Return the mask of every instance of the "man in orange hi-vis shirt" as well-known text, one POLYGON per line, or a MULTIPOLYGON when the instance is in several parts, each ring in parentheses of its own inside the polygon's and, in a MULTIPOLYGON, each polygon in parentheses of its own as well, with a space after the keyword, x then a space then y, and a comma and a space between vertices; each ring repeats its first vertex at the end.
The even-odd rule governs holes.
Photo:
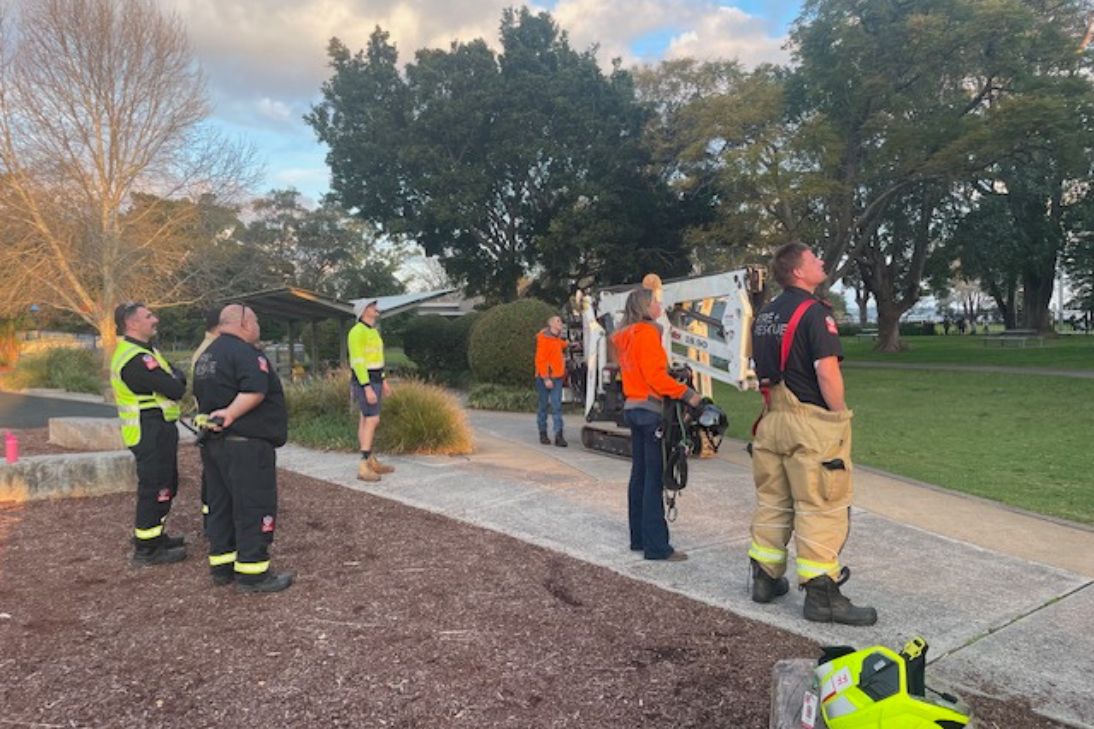
POLYGON ((564 448, 568 445, 563 434, 563 422, 561 408, 561 401, 565 368, 563 353, 567 343, 563 336, 563 324, 560 316, 552 316, 547 322, 547 326, 536 334, 535 372, 535 382, 539 398, 538 402, 537 421, 541 444, 549 445, 551 441, 547 432, 547 410, 549 404, 554 425, 554 445, 564 448))

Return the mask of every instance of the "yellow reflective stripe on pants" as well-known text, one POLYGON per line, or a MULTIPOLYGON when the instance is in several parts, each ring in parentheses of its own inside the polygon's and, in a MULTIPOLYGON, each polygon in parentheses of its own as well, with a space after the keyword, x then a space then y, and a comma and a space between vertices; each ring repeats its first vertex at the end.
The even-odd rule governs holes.
POLYGON ((780 550, 762 546, 753 541, 751 545, 748 553, 750 557, 760 563, 775 564, 784 564, 787 560, 787 554, 786 550, 780 550))
POLYGON ((214 567, 236 562, 237 553, 234 551, 227 553, 215 555, 210 554, 208 558, 210 567, 214 567))
POLYGON ((831 576, 834 578, 839 575, 840 569, 838 562, 818 562, 800 558, 796 559, 798 576, 804 581, 826 575, 831 576))
POLYGON ((140 540, 148 540, 153 539, 162 535, 164 528, 162 524, 146 529, 134 528, 135 537, 140 540))
POLYGON ((235 561, 234 571, 241 574, 256 575, 264 573, 269 569, 269 561, 249 563, 235 561))

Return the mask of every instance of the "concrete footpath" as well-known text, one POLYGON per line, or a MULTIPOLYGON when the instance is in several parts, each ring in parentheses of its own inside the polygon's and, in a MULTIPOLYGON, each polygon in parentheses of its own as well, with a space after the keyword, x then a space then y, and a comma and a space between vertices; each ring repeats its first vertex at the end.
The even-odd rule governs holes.
POLYGON ((747 458, 736 444, 726 442, 720 458, 692 461, 690 484, 679 499, 679 517, 671 527, 673 545, 692 556, 684 563, 648 562, 627 550, 626 495, 629 462, 581 449, 575 422, 568 450, 538 445, 532 415, 470 412, 478 449, 472 457, 389 458, 399 471, 378 484, 365 485, 355 479, 358 455, 323 453, 289 445, 280 450, 280 467, 392 499, 524 540, 757 620, 830 644, 901 646, 912 635, 922 635, 930 644, 928 676, 964 692, 1022 698, 1044 715, 1075 727, 1094 727, 1094 530, 1063 524, 862 469, 856 471, 856 497, 851 536, 843 557, 854 573, 845 592, 858 602, 875 605, 880 615, 878 625, 865 629, 807 623, 801 616, 802 594, 795 590, 772 605, 755 605, 748 596, 747 548, 754 498, 747 458))

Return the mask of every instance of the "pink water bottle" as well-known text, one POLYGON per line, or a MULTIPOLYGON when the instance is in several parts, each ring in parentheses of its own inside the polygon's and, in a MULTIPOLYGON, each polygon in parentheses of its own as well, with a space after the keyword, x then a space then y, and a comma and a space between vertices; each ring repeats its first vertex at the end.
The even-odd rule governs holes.
POLYGON ((5 436, 5 459, 7 463, 15 463, 18 459, 18 441, 16 436, 9 431, 6 431, 5 436))

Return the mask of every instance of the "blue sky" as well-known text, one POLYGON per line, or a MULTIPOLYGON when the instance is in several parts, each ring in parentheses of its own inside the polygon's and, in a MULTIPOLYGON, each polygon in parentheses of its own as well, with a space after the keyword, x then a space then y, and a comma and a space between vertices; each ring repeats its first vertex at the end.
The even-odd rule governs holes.
MULTIPOLYGON (((257 195, 276 187, 295 187, 314 201, 329 187, 324 152, 301 117, 319 97, 320 84, 329 76, 324 47, 335 34, 354 50, 361 47, 376 24, 389 31, 404 60, 421 47, 446 47, 453 39, 466 40, 481 37, 495 44, 501 10, 513 3, 497 0, 289 0, 161 0, 186 24, 197 58, 206 71, 214 111, 211 123, 221 130, 254 146, 266 175, 255 191, 257 195)), ((736 57, 748 66, 762 61, 785 61, 784 39, 800 8, 800 0, 631 0, 625 3, 602 0, 541 0, 532 7, 550 10, 578 48, 599 45, 601 62, 607 65, 613 57, 623 57, 625 64, 654 63, 667 57, 736 57)))

